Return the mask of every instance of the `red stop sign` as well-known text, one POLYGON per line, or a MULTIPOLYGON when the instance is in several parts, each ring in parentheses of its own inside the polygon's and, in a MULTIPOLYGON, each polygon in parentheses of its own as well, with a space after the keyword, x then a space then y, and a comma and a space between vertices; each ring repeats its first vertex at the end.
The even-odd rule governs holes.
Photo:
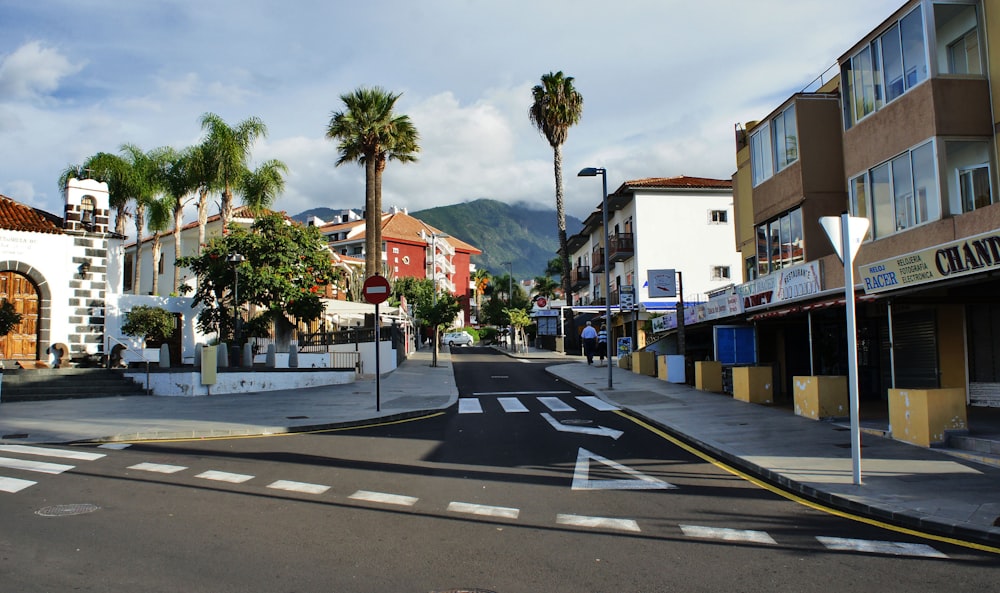
POLYGON ((363 285, 362 293, 366 301, 371 304, 380 304, 388 299, 390 292, 390 285, 387 279, 379 275, 375 275, 366 279, 363 285))

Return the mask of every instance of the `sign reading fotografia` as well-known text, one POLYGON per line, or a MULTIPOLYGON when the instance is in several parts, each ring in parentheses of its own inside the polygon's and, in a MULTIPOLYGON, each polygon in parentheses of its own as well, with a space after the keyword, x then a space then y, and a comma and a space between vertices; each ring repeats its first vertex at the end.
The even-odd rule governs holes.
POLYGON ((948 278, 965 276, 1000 268, 1000 230, 990 232, 865 265, 859 267, 859 274, 867 295, 942 280, 948 278))

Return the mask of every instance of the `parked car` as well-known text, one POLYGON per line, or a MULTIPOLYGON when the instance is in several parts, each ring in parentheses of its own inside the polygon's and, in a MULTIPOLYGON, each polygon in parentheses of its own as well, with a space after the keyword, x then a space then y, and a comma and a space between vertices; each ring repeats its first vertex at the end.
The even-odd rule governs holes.
POLYGON ((473 346, 474 340, 471 334, 464 331, 454 332, 445 333, 442 339, 442 343, 450 347, 455 346, 473 346))

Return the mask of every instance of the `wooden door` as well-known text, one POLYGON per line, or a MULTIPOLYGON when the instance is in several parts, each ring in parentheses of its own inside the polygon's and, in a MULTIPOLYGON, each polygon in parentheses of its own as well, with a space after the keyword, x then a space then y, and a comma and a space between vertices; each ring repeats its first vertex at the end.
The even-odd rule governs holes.
POLYGON ((14 304, 15 309, 22 317, 21 321, 8 335, 0 337, 0 358, 19 360, 37 360, 38 328, 38 315, 39 307, 37 290, 30 279, 16 272, 0 272, 0 299, 5 299, 14 304))

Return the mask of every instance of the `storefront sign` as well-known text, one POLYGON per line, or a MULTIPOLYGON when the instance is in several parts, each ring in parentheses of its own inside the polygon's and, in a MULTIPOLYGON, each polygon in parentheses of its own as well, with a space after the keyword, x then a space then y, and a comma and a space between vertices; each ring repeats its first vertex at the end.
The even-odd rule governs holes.
POLYGON ((737 293, 742 301, 742 305, 744 312, 762 308, 779 303, 785 303, 800 300, 818 294, 821 290, 818 262, 814 261, 786 268, 759 279, 737 286, 737 293))
POLYGON ((1000 232, 994 231, 974 236, 896 257, 860 266, 859 277, 864 286, 866 295, 947 279, 953 277, 960 277, 1000 268, 1000 232))

